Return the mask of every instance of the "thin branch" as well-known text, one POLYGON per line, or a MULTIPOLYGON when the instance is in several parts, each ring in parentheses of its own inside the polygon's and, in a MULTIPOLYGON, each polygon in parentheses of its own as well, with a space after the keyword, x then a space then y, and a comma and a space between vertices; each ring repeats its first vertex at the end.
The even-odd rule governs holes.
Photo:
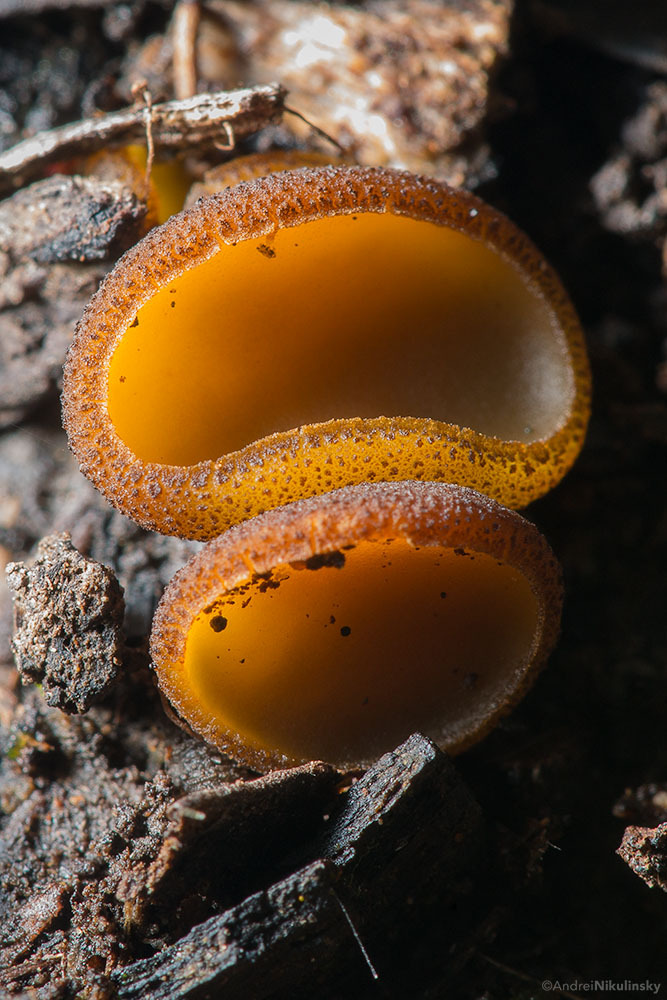
POLYGON ((198 0, 180 0, 174 11, 171 28, 173 52, 173 69, 174 89, 176 97, 180 99, 188 98, 196 94, 198 81, 196 44, 201 14, 201 7, 198 0))
MULTIPOLYGON (((156 149, 184 152, 213 146, 232 132, 237 141, 282 118, 286 91, 278 84, 201 94, 188 99, 172 101, 152 106, 150 114, 152 136, 156 149)), ((146 106, 141 105, 63 126, 20 142, 0 156, 0 197, 41 176, 49 165, 55 162, 88 155, 104 147, 113 148, 146 140, 146 106)))

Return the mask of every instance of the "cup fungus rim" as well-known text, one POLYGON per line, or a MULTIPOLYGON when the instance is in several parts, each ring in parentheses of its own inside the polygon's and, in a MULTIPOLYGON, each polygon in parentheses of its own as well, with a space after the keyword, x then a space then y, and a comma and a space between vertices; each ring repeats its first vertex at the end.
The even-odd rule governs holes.
MULTIPOLYGON (((537 620, 530 651, 522 671, 515 671, 505 699, 454 745, 432 736, 450 753, 460 753, 479 741, 513 708, 533 682, 556 643, 559 633, 563 594, 561 567, 549 544, 533 523, 477 491, 455 484, 401 481, 357 484, 275 508, 232 527, 206 545, 179 570, 165 590, 154 617, 150 643, 151 658, 161 692, 188 729, 231 756, 260 771, 299 765, 303 760, 251 746, 213 720, 204 721, 197 698, 183 681, 187 634, 197 614, 231 590, 274 568, 367 541, 401 537, 414 546, 463 547, 476 553, 490 555, 518 570, 525 577, 537 602, 537 620)), ((338 767, 367 767, 372 759, 337 762, 338 767)))
MULTIPOLYGON (((311 449, 338 439, 371 444, 376 437, 406 439, 406 444, 442 445, 444 451, 460 451, 462 460, 481 467, 467 482, 483 493, 489 475, 507 472, 502 491, 489 489, 505 504, 519 509, 544 493, 565 475, 581 449, 590 412, 590 372, 583 335, 575 310, 556 273, 525 234, 504 215, 472 194, 434 179, 391 168, 344 166, 300 167, 241 183, 197 202, 152 231, 123 255, 86 307, 66 356, 63 385, 63 419, 69 442, 82 471, 108 499, 145 528, 204 540, 242 519, 261 512, 268 506, 259 495, 235 514, 225 504, 213 519, 206 517, 205 503, 193 514, 191 497, 206 488, 213 496, 225 483, 246 485, 258 466, 285 456, 307 463, 311 449), (108 373, 112 355, 140 308, 159 290, 186 271, 214 257, 222 248, 327 216, 389 212, 449 227, 490 248, 513 267, 545 302, 563 336, 573 383, 571 408, 552 435, 526 443, 501 439, 445 421, 413 416, 336 418, 270 434, 227 454, 185 466, 142 461, 120 437, 110 418, 107 405, 108 373), (177 491, 191 510, 170 512, 159 498, 163 492, 177 491)), ((330 488, 364 480, 343 478, 330 488)))

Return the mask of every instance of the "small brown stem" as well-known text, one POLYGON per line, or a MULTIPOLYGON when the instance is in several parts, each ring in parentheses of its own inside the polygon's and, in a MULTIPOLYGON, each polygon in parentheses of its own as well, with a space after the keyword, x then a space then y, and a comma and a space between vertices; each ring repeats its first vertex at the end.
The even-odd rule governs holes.
POLYGON ((171 28, 173 49, 173 80, 175 98, 182 99, 192 97, 197 93, 198 83, 196 43, 201 15, 201 7, 198 0, 180 0, 174 11, 171 28))
POLYGON ((144 196, 144 201, 148 201, 151 174, 154 158, 155 149, 153 136, 152 119, 152 97, 145 80, 143 80, 132 85, 132 94, 137 98, 142 98, 144 103, 145 125, 145 133, 147 152, 147 156, 144 180, 145 189, 144 196))
POLYGON ((285 112, 293 115, 302 121, 317 134, 332 144, 345 156, 348 152, 337 140, 321 128, 310 121, 299 111, 291 107, 285 106, 284 108, 285 112))

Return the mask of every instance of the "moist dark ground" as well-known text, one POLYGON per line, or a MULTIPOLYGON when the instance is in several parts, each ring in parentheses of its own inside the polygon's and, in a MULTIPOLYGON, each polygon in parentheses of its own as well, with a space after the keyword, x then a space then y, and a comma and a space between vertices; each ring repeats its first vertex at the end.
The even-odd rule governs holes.
MULTIPOLYGON (((498 176, 478 191, 525 229, 556 267, 580 312, 589 345, 594 384, 593 416, 584 452, 563 484, 528 510, 563 562, 567 594, 561 642, 535 688, 507 721, 480 746, 455 763, 484 816, 484 847, 467 874, 469 887, 447 903, 446 920, 432 900, 412 899, 410 918, 379 905, 375 914, 381 980, 373 982, 362 964, 351 975, 348 955, 332 966, 323 996, 539 998, 542 981, 649 980, 667 985, 667 896, 648 887, 615 855, 627 823, 654 825, 667 817, 625 791, 667 783, 667 609, 665 573, 667 562, 667 285, 661 272, 666 220, 667 117, 664 68, 642 44, 608 46, 609 25, 584 37, 549 34, 524 3, 516 14, 510 54, 494 85, 501 110, 486 130, 498 176), (388 956, 380 943, 387 935, 394 943, 388 956)), ((9 559, 25 557, 43 534, 70 529, 76 547, 115 568, 125 586, 133 669, 114 696, 84 719, 71 721, 44 707, 39 692, 15 691, 5 640, 3 807, 3 876, 9 919, 58 866, 45 849, 44 820, 53 814, 54 788, 70 802, 82 786, 97 789, 114 774, 114 795, 90 794, 89 840, 98 870, 74 872, 74 895, 54 876, 50 915, 34 938, 37 961, 61 948, 73 926, 85 935, 85 889, 105 878, 112 897, 120 884, 102 847, 105 823, 118 839, 114 851, 138 871, 138 840, 151 859, 150 839, 165 835, 159 805, 242 773, 211 758, 165 719, 144 667, 142 643, 150 613, 162 587, 190 547, 146 534, 109 509, 78 476, 65 452, 54 391, 45 391, 38 408, 0 436, 0 479, 4 503, 0 543, 9 559), (29 804, 32 827, 16 820, 29 804), (164 743, 173 743, 173 757, 166 761, 164 743)), ((107 78, 126 47, 165 22, 160 6, 137 5, 134 14, 79 11, 0 22, 0 108, 7 147, 15 126, 48 127, 80 116, 94 98, 101 105, 107 78)), ((126 938, 110 902, 107 929, 101 926, 99 901, 91 903, 91 937, 109 939, 93 953, 126 963, 160 949, 173 938, 163 923, 170 909, 183 930, 312 860, 313 816, 305 809, 302 829, 290 824, 291 849, 254 867, 248 858, 234 888, 216 904, 214 886, 198 912, 177 878, 170 881, 152 926, 126 938)), ((81 960, 71 959, 69 984, 42 983, 29 971, 9 985, 39 987, 43 996, 73 995, 83 984, 111 990, 83 946, 81 960)), ((10 965, 31 960, 20 926, 4 938, 10 965)), ((330 792, 327 775, 316 778, 315 812, 330 792)), ((81 812, 71 805, 60 835, 81 823, 81 812)), ((423 880, 404 871, 404 897, 423 880)), ((631 33, 624 22, 616 33, 624 44, 631 33)))

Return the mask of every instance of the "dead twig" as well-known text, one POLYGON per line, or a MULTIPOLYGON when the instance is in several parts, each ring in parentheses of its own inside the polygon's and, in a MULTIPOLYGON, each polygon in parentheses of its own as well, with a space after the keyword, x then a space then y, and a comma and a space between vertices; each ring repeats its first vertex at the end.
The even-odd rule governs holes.
POLYGON ((201 15, 201 6, 197 0, 180 0, 174 10, 171 28, 173 51, 173 68, 174 90, 177 98, 184 99, 193 96, 197 91, 198 78, 197 74, 196 43, 201 15))
MULTIPOLYGON (((150 109, 151 129, 155 149, 181 152, 214 146, 232 132, 237 141, 282 118, 286 90, 275 84, 235 90, 200 94, 194 97, 155 105, 150 109)), ((138 106, 60 127, 37 135, 18 144, 0 156, 0 196, 5 195, 42 175, 47 167, 55 162, 91 154, 104 147, 112 148, 146 140, 146 105, 138 106)))

